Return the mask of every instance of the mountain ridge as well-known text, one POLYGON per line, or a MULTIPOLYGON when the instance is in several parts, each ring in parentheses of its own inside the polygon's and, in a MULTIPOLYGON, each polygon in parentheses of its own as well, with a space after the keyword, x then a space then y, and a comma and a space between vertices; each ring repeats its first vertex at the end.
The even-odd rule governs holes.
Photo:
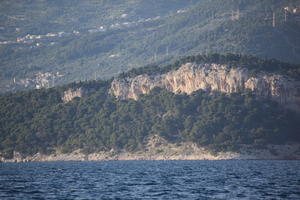
POLYGON ((295 1, 281 0, 254 1, 238 0, 225 2, 220 0, 210 1, 184 1, 174 0, 170 1, 152 0, 151 2, 139 0, 119 1, 117 5, 107 1, 79 1, 71 5, 67 0, 50 2, 40 1, 34 5, 32 1, 5 1, 0 7, 3 24, 0 28, 1 43, 0 48, 0 91, 5 92, 44 87, 50 87, 81 80, 108 79, 122 72, 147 64, 166 64, 174 62, 178 57, 201 53, 239 53, 299 63, 299 18, 299 0, 295 1), (14 41, 14 44, 4 44, 5 41, 14 41), (273 13, 275 13, 275 27, 273 23, 273 13))
POLYGON ((156 76, 140 75, 133 78, 123 79, 114 79, 111 85, 111 93, 118 98, 125 99, 132 99, 137 100, 140 95, 150 93, 150 91, 156 87, 162 88, 177 94, 183 93, 190 94, 193 92, 201 89, 205 91, 217 91, 227 93, 233 93, 242 92, 249 90, 262 97, 273 99, 282 105, 291 108, 289 109, 300 111, 300 90, 299 92, 300 82, 289 78, 274 74, 259 73, 255 76, 249 75, 249 71, 244 68, 230 68, 226 65, 208 64, 185 63, 180 68, 175 71, 171 71, 165 74, 157 74, 156 76))

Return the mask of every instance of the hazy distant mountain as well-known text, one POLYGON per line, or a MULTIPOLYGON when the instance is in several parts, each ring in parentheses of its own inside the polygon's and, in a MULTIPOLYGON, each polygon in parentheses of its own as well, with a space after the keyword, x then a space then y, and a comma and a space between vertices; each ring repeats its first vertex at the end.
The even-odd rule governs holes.
POLYGON ((54 0, 50 1, 42 0, 22 0, 16 1, 2 0, 0 8, 0 92, 31 88, 47 87, 79 80, 102 79, 108 78, 122 71, 152 63, 168 63, 180 57, 197 53, 240 53, 272 58, 296 63, 300 63, 300 0, 294 0, 208 0, 116 0, 82 1, 54 0))

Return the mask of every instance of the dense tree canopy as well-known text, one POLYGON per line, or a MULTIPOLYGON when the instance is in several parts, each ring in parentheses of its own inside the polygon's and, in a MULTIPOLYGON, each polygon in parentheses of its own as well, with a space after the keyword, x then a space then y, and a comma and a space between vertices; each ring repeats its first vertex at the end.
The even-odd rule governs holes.
POLYGON ((88 85, 98 89, 94 92, 85 97, 75 99, 67 103, 63 103, 60 95, 63 88, 46 89, 20 93, 13 95, 0 97, 0 150, 4 156, 11 156, 14 150, 26 154, 33 154, 37 152, 50 153, 57 147, 66 153, 80 148, 87 153, 101 150, 120 149, 126 149, 132 151, 142 148, 147 137, 152 134, 157 134, 172 142, 191 141, 203 146, 214 149, 218 151, 238 149, 240 145, 245 144, 260 146, 268 144, 282 144, 289 141, 300 142, 299 127, 299 114, 284 110, 276 103, 266 100, 257 100, 255 96, 250 93, 225 95, 220 93, 209 94, 199 90, 189 95, 176 95, 165 90, 155 88, 150 94, 141 96, 138 101, 130 100, 118 100, 108 94, 109 80, 89 83, 80 83, 73 85, 84 87, 88 85))

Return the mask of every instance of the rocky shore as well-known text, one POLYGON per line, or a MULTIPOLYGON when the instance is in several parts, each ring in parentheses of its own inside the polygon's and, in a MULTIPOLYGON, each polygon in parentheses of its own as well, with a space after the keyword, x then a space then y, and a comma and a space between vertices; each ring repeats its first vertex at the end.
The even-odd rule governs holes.
POLYGON ((192 143, 180 143, 176 144, 170 143, 163 139, 157 136, 153 136, 143 150, 137 151, 135 152, 119 151, 114 150, 97 152, 98 153, 85 154, 78 150, 71 153, 62 153, 58 152, 50 155, 46 155, 39 153, 32 156, 23 156, 19 153, 15 153, 13 159, 5 159, 0 157, 0 162, 30 162, 65 161, 102 161, 125 160, 240 160, 263 159, 261 160, 270 159, 277 159, 300 160, 300 144, 278 145, 269 145, 262 149, 255 149, 246 146, 239 152, 225 152, 213 153, 192 143))

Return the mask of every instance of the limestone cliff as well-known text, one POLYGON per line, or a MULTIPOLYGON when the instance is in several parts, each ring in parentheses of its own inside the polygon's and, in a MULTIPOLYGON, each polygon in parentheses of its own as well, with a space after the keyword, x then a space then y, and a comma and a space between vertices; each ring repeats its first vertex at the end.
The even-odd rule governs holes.
POLYGON ((186 63, 176 70, 163 74, 152 75, 150 76, 145 74, 137 76, 133 78, 117 79, 113 80, 110 92, 118 98, 124 99, 129 98, 137 100, 139 95, 149 93, 153 88, 158 87, 166 89, 177 94, 180 93, 185 93, 190 94, 195 91, 201 89, 207 91, 218 91, 226 93, 231 93, 241 91, 248 89, 252 91, 259 96, 270 98, 291 109, 300 111, 300 82, 279 74, 271 74, 262 72, 254 76, 251 76, 247 69, 238 67, 233 68, 226 65, 214 64, 204 64, 186 63))
POLYGON ((62 98, 63 102, 66 103, 72 100, 77 97, 81 98, 82 97, 86 94, 86 90, 85 90, 82 88, 79 88, 75 89, 68 89, 68 90, 64 92, 64 96, 62 98))

